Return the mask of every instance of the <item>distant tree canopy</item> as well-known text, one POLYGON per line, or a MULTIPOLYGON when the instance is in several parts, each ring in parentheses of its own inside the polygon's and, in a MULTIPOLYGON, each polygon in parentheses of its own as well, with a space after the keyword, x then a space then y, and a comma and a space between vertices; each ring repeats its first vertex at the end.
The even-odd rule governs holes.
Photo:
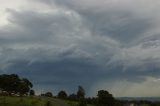
POLYGON ((11 93, 17 94, 21 95, 28 94, 30 90, 33 86, 32 84, 28 79, 24 78, 19 78, 19 76, 15 74, 8 75, 6 74, 2 74, 4 75, 0 75, 0 90, 3 91, 8 92, 11 96, 11 93))
POLYGON ((115 102, 113 97, 112 94, 111 95, 108 91, 104 90, 100 90, 99 92, 98 90, 98 96, 97 94, 98 98, 98 101, 97 106, 114 106, 114 102, 115 102))
POLYGON ((61 99, 67 98, 67 93, 66 92, 62 90, 62 91, 59 92, 57 96, 59 97, 57 98, 63 98, 61 99))
POLYGON ((45 94, 41 94, 41 96, 52 97, 53 97, 53 96, 52 92, 46 92, 45 94))

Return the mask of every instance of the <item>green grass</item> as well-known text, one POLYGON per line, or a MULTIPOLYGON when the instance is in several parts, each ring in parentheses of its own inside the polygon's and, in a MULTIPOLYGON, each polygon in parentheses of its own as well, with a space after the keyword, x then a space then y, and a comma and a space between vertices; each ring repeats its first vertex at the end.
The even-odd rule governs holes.
POLYGON ((67 100, 64 101, 70 106, 78 106, 78 102, 67 100))
POLYGON ((52 104, 49 106, 59 106, 55 103, 53 102, 55 101, 51 101, 46 98, 36 97, 12 97, 4 96, 0 96, 0 106, 46 106, 46 105, 48 101, 52 104))
MULTIPOLYGON (((18 96, 0 96, 0 106, 46 106, 47 102, 49 101, 51 105, 49 106, 62 106, 58 103, 60 102, 57 102, 58 99, 46 97, 42 97, 34 96, 33 97, 27 96, 20 97, 18 96)), ((79 103, 75 101, 65 100, 59 100, 65 103, 66 104, 68 104, 68 106, 78 106, 79 103)), ((92 106, 94 105, 87 104, 87 106, 92 106)))
MULTIPOLYGON (((70 106, 78 106, 79 103, 75 101, 65 100, 64 101, 70 106)), ((95 105, 87 104, 87 106, 93 106, 95 105)))

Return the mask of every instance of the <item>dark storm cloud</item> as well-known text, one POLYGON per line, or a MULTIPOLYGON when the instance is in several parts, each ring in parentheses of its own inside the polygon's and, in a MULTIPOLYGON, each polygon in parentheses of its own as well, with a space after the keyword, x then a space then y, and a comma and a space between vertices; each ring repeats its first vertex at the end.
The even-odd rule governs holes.
MULTIPOLYGON (((108 36, 122 43, 127 43, 131 42, 137 38, 144 35, 146 32, 154 27, 153 19, 149 16, 150 17, 143 16, 143 13, 139 15, 132 9, 134 8, 129 8, 125 5, 126 6, 122 7, 123 1, 125 4, 125 0, 122 1, 119 5, 115 3, 106 3, 107 1, 106 2, 102 0, 102 2, 98 2, 89 0, 85 1, 88 3, 93 3, 93 5, 92 4, 88 4, 82 5, 83 3, 83 1, 76 2, 72 0, 65 0, 67 1, 59 0, 55 0, 57 4, 73 9, 76 11, 85 19, 86 25, 95 35, 102 36, 108 36), (95 4, 94 3, 97 3, 97 5, 95 4), (101 3, 105 2, 104 3, 104 4, 101 3)), ((129 4, 127 5, 133 5, 131 4, 127 3, 129 4)))
MULTIPOLYGON (((99 88, 96 87, 101 87, 101 89, 107 89, 106 85, 113 87, 114 90, 118 86, 116 82, 117 81, 125 80, 123 84, 134 83, 141 83, 148 87, 152 80, 158 79, 160 74, 159 71, 160 56, 159 55, 160 51, 159 26, 158 18, 155 19, 152 13, 152 16, 148 14, 149 10, 140 8, 143 4, 146 8, 150 2, 147 2, 146 7, 143 3, 139 6, 139 1, 131 2, 124 0, 121 2, 109 0, 108 2, 103 0, 98 1, 94 0, 79 1, 67 0, 38 0, 33 2, 36 4, 41 3, 46 6, 45 9, 39 6, 39 11, 32 9, 19 11, 12 9, 6 9, 9 15, 7 19, 10 23, 0 28, 0 60, 1 58, 0 67, 1 73, 15 73, 31 79, 34 83, 37 90, 38 86, 47 89, 55 88, 57 91, 61 88, 66 88, 69 92, 73 91, 76 86, 80 84, 84 86, 89 91, 89 95, 93 95, 93 92, 99 88), (100 82, 106 82, 106 84, 100 82)), ((115 90, 116 96, 123 94, 115 90)), ((124 95, 131 94, 128 90, 124 95)), ((137 85, 139 90, 142 86, 137 85)))
MULTIPOLYGON (((90 21, 92 27, 91 28, 98 34, 102 36, 110 36, 110 37, 115 39, 121 42, 127 42, 127 43, 135 39, 141 35, 151 27, 151 23, 149 22, 150 20, 145 19, 141 19, 138 17, 132 17, 133 14, 121 12, 117 11, 118 12, 112 12, 104 14, 91 14, 87 17, 89 21, 90 18, 91 23, 90 21), (92 25, 95 24, 97 25, 92 25), (119 20, 120 19, 122 20, 119 20), (94 22, 96 23, 93 23, 94 22)), ((86 13, 87 14, 90 12, 86 13)))
POLYGON ((28 62, 24 61, 15 61, 6 71, 9 73, 16 73, 22 76, 27 77, 33 81, 36 84, 35 87, 38 85, 47 85, 51 88, 55 86, 61 86, 68 89, 68 91, 72 91, 68 88, 72 88, 72 90, 77 89, 72 87, 74 86, 78 86, 80 84, 84 85, 88 91, 89 88, 94 82, 96 80, 101 76, 101 73, 97 73, 97 69, 98 70, 102 71, 103 69, 100 67, 94 64, 86 62, 86 60, 80 59, 63 59, 59 61, 55 61, 37 62, 32 64, 28 64, 28 62), (38 80, 35 80, 36 79, 38 80), (91 83, 88 83, 89 82, 91 83), (87 85, 89 86, 86 86, 87 85))

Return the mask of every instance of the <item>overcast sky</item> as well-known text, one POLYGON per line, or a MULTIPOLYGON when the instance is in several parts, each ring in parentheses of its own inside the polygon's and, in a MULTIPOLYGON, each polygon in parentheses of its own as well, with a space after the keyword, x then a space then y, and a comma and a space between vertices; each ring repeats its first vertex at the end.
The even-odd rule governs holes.
POLYGON ((107 90, 115 96, 160 96, 160 18, 160 0, 0 0, 0 70, 0 74, 8 74, 15 73, 23 77, 29 78, 34 84, 34 89, 39 93, 46 91, 52 91, 54 95, 60 90, 65 90, 69 93, 75 93, 78 85, 82 85, 85 89, 88 96, 96 96, 97 91, 101 89, 107 90))

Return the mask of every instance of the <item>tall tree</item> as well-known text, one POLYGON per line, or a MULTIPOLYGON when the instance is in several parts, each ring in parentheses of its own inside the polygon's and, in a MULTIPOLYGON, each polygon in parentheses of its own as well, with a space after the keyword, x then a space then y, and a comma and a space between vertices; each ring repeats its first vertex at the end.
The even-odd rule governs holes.
POLYGON ((98 96, 97 94, 98 98, 98 101, 97 106, 114 106, 114 102, 115 102, 113 97, 112 94, 111 95, 108 91, 104 90, 100 90, 99 92, 98 90, 98 96))
POLYGON ((77 96, 79 100, 78 106, 87 106, 87 104, 85 98, 85 91, 83 87, 82 86, 78 86, 77 96))
POLYGON ((85 91, 83 87, 82 86, 78 86, 77 97, 80 98, 84 98, 85 96, 85 91))

